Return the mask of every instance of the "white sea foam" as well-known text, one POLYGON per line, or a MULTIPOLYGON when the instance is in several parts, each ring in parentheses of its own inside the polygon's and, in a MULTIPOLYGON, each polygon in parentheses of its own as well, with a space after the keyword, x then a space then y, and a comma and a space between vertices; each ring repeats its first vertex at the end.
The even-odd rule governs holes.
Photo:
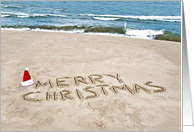
MULTIPOLYGON (((87 14, 89 16, 96 16, 93 14, 87 14)), ((85 15, 85 14, 81 14, 84 15, 85 15)))
POLYGON ((151 20, 166 21, 174 22, 177 21, 181 21, 181 16, 139 16, 125 15, 102 15, 88 14, 77 14, 79 15, 94 16, 98 18, 99 17, 111 17, 112 19, 114 18, 118 18, 116 19, 121 18, 129 18, 133 19, 146 20, 151 20))
POLYGON ((1 17, 7 17, 11 15, 5 15, 1 14, 1 17))
POLYGON ((1 12, 1 14, 14 14, 16 13, 10 12, 1 12))
POLYGON ((1 30, 10 30, 23 31, 30 31, 30 28, 16 28, 18 29, 14 28, 1 28, 1 30))
POLYGON ((106 20, 104 21, 113 20, 111 21, 115 20, 118 20, 120 18, 110 18, 98 17, 93 17, 94 19, 101 20, 106 20))
POLYGON ((172 22, 181 22, 181 20, 162 20, 160 21, 172 22))
POLYGON ((22 6, 10 5, 1 5, 1 7, 8 8, 12 7, 13 8, 24 8, 22 6))
POLYGON ((14 15, 21 18, 28 17, 33 17, 42 16, 42 17, 46 16, 50 16, 63 17, 67 17, 64 15, 50 14, 29 14, 18 12, 13 12, 15 13, 11 12, 1 12, 1 17, 6 17, 7 16, 14 15))
POLYGON ((153 39, 153 37, 154 35, 163 34, 163 31, 165 30, 157 30, 159 31, 155 30, 151 30, 149 29, 145 30, 131 29, 127 29, 126 31, 126 35, 128 35, 132 37, 138 38, 149 39, 153 39))
POLYGON ((23 18, 29 17, 29 15, 18 15, 18 17, 23 18))
POLYGON ((148 20, 158 20, 171 19, 181 19, 181 16, 119 16, 117 17, 131 18, 135 19, 148 20))
POLYGON ((9 15, 9 16, 11 15, 15 15, 19 17, 29 17, 29 14, 18 12, 19 13, 7 12, 1 12, 1 15, 9 15))
POLYGON ((31 14, 30 16, 36 17, 37 16, 42 16, 42 17, 46 16, 50 16, 63 17, 67 17, 65 15, 61 15, 53 14, 31 14))

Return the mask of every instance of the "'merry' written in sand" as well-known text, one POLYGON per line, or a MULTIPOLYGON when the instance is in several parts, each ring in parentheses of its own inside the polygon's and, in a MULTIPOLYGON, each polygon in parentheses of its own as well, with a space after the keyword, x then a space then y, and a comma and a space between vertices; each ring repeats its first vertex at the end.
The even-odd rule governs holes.
POLYGON ((101 75, 97 74, 92 74, 88 76, 88 82, 85 77, 81 76, 69 77, 64 77, 56 78, 56 86, 58 87, 54 87, 53 81, 52 83, 50 78, 45 82, 43 83, 39 81, 37 81, 35 85, 35 89, 37 89, 41 87, 49 86, 51 89, 62 88, 60 91, 54 91, 50 92, 48 91, 44 94, 40 91, 32 92, 28 92, 22 95, 22 98, 27 101, 35 101, 33 102, 46 100, 48 101, 51 99, 55 100, 55 101, 59 99, 63 101, 68 100, 68 99, 72 100, 75 98, 70 94, 73 94, 71 90, 64 89, 64 87, 70 87, 70 84, 67 83, 66 80, 71 79, 75 80, 74 81, 76 87, 82 83, 90 86, 83 87, 83 91, 90 93, 91 94, 85 97, 84 97, 82 93, 79 89, 76 88, 75 91, 77 98, 81 100, 87 99, 94 98, 98 97, 100 93, 98 93, 94 90, 92 89, 96 88, 100 88, 101 94, 105 95, 109 95, 108 94, 107 88, 108 89, 114 93, 117 94, 119 93, 119 90, 126 91, 133 95, 140 92, 140 90, 150 94, 153 93, 161 93, 166 91, 166 88, 161 86, 150 84, 153 82, 149 81, 148 81, 143 84, 147 87, 134 83, 132 87, 126 84, 125 85, 122 79, 121 79, 118 73, 116 75, 106 74, 101 75), (103 79, 103 75, 111 77, 116 79, 121 85, 108 85, 103 79), (36 95, 39 94, 43 96, 37 97, 28 97, 31 95, 36 95), (96 85, 96 82, 101 83, 101 85, 96 85), (150 88, 154 88, 151 92, 150 88))

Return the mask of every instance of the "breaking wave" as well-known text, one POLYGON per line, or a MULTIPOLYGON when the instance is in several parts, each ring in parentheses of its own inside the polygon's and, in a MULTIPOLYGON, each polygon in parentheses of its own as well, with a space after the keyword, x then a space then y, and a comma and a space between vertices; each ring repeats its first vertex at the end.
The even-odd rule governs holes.
POLYGON ((33 14, 19 13, 5 12, 1 12, 1 17, 18 17, 22 18, 27 17, 47 17, 51 16, 58 17, 66 17, 66 15, 62 15, 52 14, 33 14))
POLYGON ((87 14, 80 14, 78 15, 85 16, 83 15, 97 17, 97 18, 100 17, 106 17, 104 18, 109 17, 111 17, 112 19, 116 18, 114 19, 125 18, 133 19, 144 20, 149 20, 162 21, 177 22, 181 22, 181 16, 140 16, 124 15, 103 15, 87 14))
POLYGON ((24 8, 22 6, 10 5, 3 5, 2 3, 1 7, 8 8, 24 8))
MULTIPOLYGON (((171 22, 181 22, 181 16, 138 16, 122 15, 103 15, 87 14, 75 14, 78 16, 85 16, 92 17, 94 19, 99 20, 110 21, 110 20, 112 21, 122 19, 128 19, 145 20, 162 21, 171 22)), ((1 12, 1 17, 18 17, 22 18, 29 17, 51 17, 49 16, 54 17, 70 17, 76 15, 74 14, 33 14, 19 13, 5 12, 1 12)))
POLYGON ((54 26, 50 25, 50 26, 45 25, 33 26, 20 25, 14 26, 8 26, 2 25, 1 27, 2 29, 11 30, 16 30, 35 31, 55 31, 62 32, 81 33, 86 33, 111 35, 122 36, 126 36, 130 37, 146 39, 165 40, 181 42, 181 37, 179 34, 175 34, 171 32, 163 30, 152 30, 148 29, 144 30, 134 29, 122 27, 101 27, 83 26, 54 26))
POLYGON ((94 19, 101 20, 106 20, 104 21, 113 20, 117 20, 121 18, 110 18, 98 17, 93 17, 94 19))

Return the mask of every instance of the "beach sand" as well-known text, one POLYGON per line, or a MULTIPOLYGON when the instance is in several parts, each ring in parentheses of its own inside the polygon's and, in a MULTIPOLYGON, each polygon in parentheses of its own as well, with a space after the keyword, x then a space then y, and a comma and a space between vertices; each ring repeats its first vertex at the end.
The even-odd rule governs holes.
POLYGON ((3 30, 1 32, 1 131, 42 131, 52 130, 57 131, 99 131, 103 130, 108 131, 181 131, 181 43, 177 42, 138 39, 134 38, 99 35, 56 32, 47 32, 3 30), (25 67, 29 67, 29 72, 34 81, 33 85, 26 87, 22 87, 21 84, 25 67))

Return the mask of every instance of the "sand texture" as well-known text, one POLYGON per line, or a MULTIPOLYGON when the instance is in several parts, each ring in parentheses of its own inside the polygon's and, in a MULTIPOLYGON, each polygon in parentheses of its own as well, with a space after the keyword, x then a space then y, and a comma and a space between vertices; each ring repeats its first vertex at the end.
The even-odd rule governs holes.
POLYGON ((126 37, 105 36, 101 35, 80 34, 57 32, 16 31, 1 30, 1 131, 11 130, 22 131, 39 131, 43 130, 49 131, 53 130, 58 131, 181 131, 181 43, 177 42, 138 39, 126 37), (26 87, 22 87, 21 84, 25 67, 28 67, 30 74, 34 81, 33 85, 26 87))

